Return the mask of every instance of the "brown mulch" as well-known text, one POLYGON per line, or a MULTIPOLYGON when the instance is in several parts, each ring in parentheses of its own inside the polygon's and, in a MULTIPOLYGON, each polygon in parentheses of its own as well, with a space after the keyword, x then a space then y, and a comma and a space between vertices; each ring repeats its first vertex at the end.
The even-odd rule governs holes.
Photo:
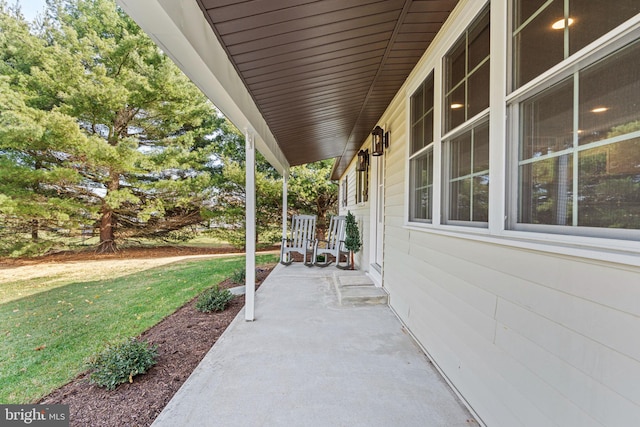
MULTIPOLYGON (((7 266, 14 266, 31 265, 43 263, 53 263, 75 261, 100 260, 110 260, 140 258, 152 258, 197 255, 242 253, 242 249, 235 248, 231 246, 213 247, 204 247, 172 246, 166 245, 153 247, 137 246, 123 248, 113 253, 97 253, 95 250, 89 249, 81 251, 63 251, 36 257, 24 258, 16 258, 0 257, 0 265, 7 266)), ((279 245, 262 248, 258 251, 266 251, 279 250, 279 245)))
MULTIPOLYGON (((89 383, 87 373, 82 374, 69 383, 54 391, 40 400, 39 404, 66 404, 70 406, 70 425, 91 427, 114 426, 149 426, 192 372, 242 308, 244 303, 244 296, 236 296, 223 312, 211 313, 202 313, 196 310, 194 299, 155 326, 141 334, 139 338, 158 345, 158 363, 145 374, 134 377, 133 383, 124 383, 111 392, 89 383)), ((256 287, 268 276, 274 266, 262 266, 257 268, 256 287)), ((237 286, 228 279, 218 285, 222 288, 237 286)))

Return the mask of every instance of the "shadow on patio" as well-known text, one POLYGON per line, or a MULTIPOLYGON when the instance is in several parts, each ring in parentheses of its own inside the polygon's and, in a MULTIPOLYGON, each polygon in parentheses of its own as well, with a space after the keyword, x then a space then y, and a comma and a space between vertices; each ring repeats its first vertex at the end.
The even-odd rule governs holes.
POLYGON ((335 276, 364 275, 360 272, 342 271, 335 268, 308 268, 296 263, 287 267, 278 265, 256 293, 256 322, 246 322, 242 311, 156 420, 154 426, 340 426, 444 426, 449 427, 477 425, 472 417, 403 328, 400 322, 386 305, 340 305, 334 285, 335 276))

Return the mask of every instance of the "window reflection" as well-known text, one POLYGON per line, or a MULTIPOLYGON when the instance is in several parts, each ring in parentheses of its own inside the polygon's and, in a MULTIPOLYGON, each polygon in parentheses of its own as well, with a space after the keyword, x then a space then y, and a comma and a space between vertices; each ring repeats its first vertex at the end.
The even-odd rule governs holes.
POLYGON ((572 186, 573 169, 572 171, 572 155, 561 155, 532 163, 528 163, 521 166, 519 171, 520 181, 520 194, 519 223, 558 225, 572 225, 572 205, 573 201, 572 186))
POLYGON ((449 156, 449 206, 447 219, 451 221, 467 221, 488 222, 489 162, 489 127, 487 121, 483 121, 470 130, 448 142, 449 156))
POLYGON ((613 55, 605 61, 601 61, 580 73, 579 108, 580 113, 579 117, 580 141, 581 145, 637 130, 640 130, 640 42, 613 55))
POLYGON ((513 50, 513 89, 516 89, 565 59, 640 12, 640 0, 618 0, 614 2, 587 0, 554 0, 550 2, 535 0, 514 0, 512 24, 513 50), (557 22, 565 24, 552 27, 557 22), (572 25, 565 25, 569 21, 572 25))
POLYGON ((520 134, 518 223, 537 224, 594 227, 640 229, 640 117, 638 113, 640 96, 640 41, 636 41, 560 82, 520 103, 520 134), (578 89, 578 96, 574 96, 574 87, 578 89))
POLYGON ((433 118, 434 86, 433 75, 432 72, 411 97, 411 119, 412 127, 411 144, 410 179, 411 195, 409 213, 409 221, 428 221, 432 219, 433 176, 433 149, 428 147, 433 141, 433 118))
POLYGON ((578 218, 578 224, 582 226, 636 229, 640 229, 640 139, 635 139, 626 142, 604 146, 582 152, 579 157, 578 218))
POLYGON ((489 107, 489 64, 490 42, 490 23, 489 10, 485 9, 444 57, 445 77, 444 113, 445 121, 444 125, 445 133, 461 125, 465 122, 489 107))

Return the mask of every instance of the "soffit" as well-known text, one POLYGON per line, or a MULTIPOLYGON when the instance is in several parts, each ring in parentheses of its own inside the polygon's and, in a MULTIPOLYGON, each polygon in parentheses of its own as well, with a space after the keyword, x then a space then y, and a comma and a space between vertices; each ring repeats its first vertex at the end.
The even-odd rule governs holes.
POLYGON ((342 174, 459 0, 320 0, 197 0, 212 28, 255 102, 289 163, 297 165, 336 157, 333 178, 342 174))

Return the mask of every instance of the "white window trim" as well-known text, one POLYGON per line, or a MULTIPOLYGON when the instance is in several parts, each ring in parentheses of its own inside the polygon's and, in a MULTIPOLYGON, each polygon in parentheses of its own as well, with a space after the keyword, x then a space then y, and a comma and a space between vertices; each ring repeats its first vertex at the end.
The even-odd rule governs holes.
MULTIPOLYGON (((640 242, 631 240, 621 240, 609 238, 513 230, 506 229, 507 213, 507 141, 512 140, 507 126, 508 106, 532 93, 532 89, 542 84, 549 85, 567 75, 558 76, 561 71, 592 58, 596 53, 603 57, 614 51, 622 44, 632 41, 640 30, 640 15, 635 16, 514 91, 510 91, 507 78, 511 57, 511 37, 507 27, 510 19, 508 1, 493 1, 491 5, 490 14, 491 26, 489 126, 490 140, 499 142, 490 144, 490 159, 489 228, 481 228, 441 224, 442 206, 442 140, 459 129, 454 129, 442 137, 442 113, 443 81, 442 58, 463 32, 483 9, 487 2, 469 2, 454 10, 455 18, 448 21, 439 35, 433 42, 408 80, 404 93, 407 118, 405 128, 406 135, 411 135, 410 110, 410 97, 432 70, 434 77, 434 162, 433 219, 431 223, 409 221, 410 173, 410 136, 405 145, 405 173, 404 228, 408 230, 466 239, 525 250, 531 250, 640 267, 640 242)), ((487 113, 482 111, 476 118, 487 113)))
POLYGON ((442 102, 438 101, 443 99, 443 73, 442 58, 485 7, 489 4, 489 0, 484 1, 460 2, 451 14, 409 77, 404 90, 406 118, 404 131, 407 136, 407 142, 404 155, 405 166, 404 175, 404 191, 403 218, 404 226, 416 225, 428 229, 441 226, 441 187, 440 183, 442 175, 441 161, 442 157, 441 141, 442 123, 442 102), (430 223, 409 221, 410 209, 410 152, 411 148, 410 141, 411 130, 410 115, 410 97, 433 71, 434 85, 434 107, 433 114, 434 120, 433 127, 434 133, 433 172, 434 176, 433 203, 433 218, 430 223))
MULTIPOLYGON (((410 180, 409 185, 409 216, 408 221, 412 223, 428 224, 432 223, 433 219, 436 215, 436 213, 433 209, 434 200, 431 200, 431 219, 423 218, 419 218, 409 219, 413 216, 411 212, 412 200, 415 196, 416 187, 412 186, 414 177, 410 170, 409 171, 410 180)), ((411 169, 411 161, 424 156, 431 150, 432 162, 431 168, 432 176, 432 182, 431 186, 432 196, 435 189, 435 174, 433 176, 435 156, 435 144, 431 142, 410 156, 408 168, 411 169)))
MULTIPOLYGON (((423 218, 410 219, 413 215, 412 210, 412 200, 414 199, 416 187, 413 185, 414 177, 411 171, 411 162, 416 159, 425 155, 431 150, 432 162, 431 168, 432 176, 432 182, 431 186, 433 199, 433 192, 436 186, 435 181, 435 174, 434 170, 435 164, 435 141, 436 137, 435 130, 436 99, 435 90, 435 70, 431 70, 422 81, 408 97, 408 114, 409 118, 408 157, 407 165, 408 173, 408 200, 407 221, 411 223, 427 224, 431 224, 435 216, 439 216, 434 209, 434 200, 430 200, 431 215, 431 219, 423 218), (423 117, 431 111, 432 119, 433 139, 429 144, 412 153, 413 145, 413 126, 412 115, 413 107, 411 103, 411 99, 415 93, 419 88, 423 88, 424 83, 429 77, 431 75, 434 87, 434 94, 433 107, 423 113, 423 117)), ((423 97, 427 95, 423 91, 423 97)))
MULTIPOLYGON (((537 84, 525 84, 526 90, 522 88, 506 97, 506 105, 511 119, 508 125, 510 134, 508 140, 513 141, 511 149, 507 151, 507 166, 504 176, 510 177, 510 184, 506 190, 505 205, 506 209, 505 222, 505 232, 509 235, 515 232, 520 233, 535 234, 544 233, 550 236, 558 236, 555 240, 566 242, 564 237, 579 238, 596 239, 596 243, 608 239, 615 241, 619 240, 626 240, 631 242, 640 240, 640 230, 590 227, 573 225, 527 224, 517 222, 518 174, 519 161, 515 142, 518 142, 519 116, 518 110, 520 103, 561 81, 570 78, 574 79, 577 72, 619 50, 629 43, 640 40, 640 22, 637 15, 633 20, 639 21, 634 25, 623 24, 624 30, 618 28, 611 31, 616 35, 615 40, 609 40, 601 46, 594 43, 590 44, 591 51, 582 50, 561 63, 563 67, 553 67, 557 72, 553 75, 546 73, 539 77, 547 77, 540 79, 533 79, 537 84)), ((603 140, 553 153, 550 157, 555 157, 563 153, 574 154, 618 140, 625 140, 639 136, 636 132, 609 139, 603 140)), ((577 221, 577 205, 574 205, 574 222, 577 221)), ((577 161, 576 155, 573 162, 577 161)))
MULTIPOLYGON (((574 54, 555 65, 551 68, 535 78, 515 90, 510 92, 506 97, 506 103, 509 104, 513 102, 517 99, 523 99, 528 94, 532 93, 534 89, 542 85, 550 86, 565 78, 586 62, 595 61, 599 58, 602 58, 614 52, 623 45, 637 38, 637 31, 640 30, 640 13, 634 17, 589 44, 574 54)), ((508 58, 511 59, 511 55, 509 50, 507 50, 508 58)), ((509 68, 510 61, 507 61, 506 68, 509 68)), ((511 49, 511 40, 507 40, 511 49)))
MULTIPOLYGON (((454 138, 458 137, 467 132, 473 131, 479 125, 486 122, 488 126, 490 117, 489 113, 490 109, 489 107, 482 112, 473 117, 473 118, 442 137, 441 150, 442 148, 442 160, 441 191, 443 195, 441 202, 442 206, 440 214, 443 226, 452 226, 471 227, 487 229, 490 228, 488 222, 476 221, 470 220, 466 221, 462 220, 451 220, 447 219, 448 210, 449 208, 448 203, 449 189, 451 183, 449 167, 451 159, 451 155, 449 149, 444 147, 449 145, 454 138)), ((478 175, 474 172, 470 172, 469 174, 463 177, 458 177, 457 180, 478 175)), ((490 180, 489 190, 491 193, 491 182, 490 180)), ((491 169, 491 163, 489 163, 489 172, 491 169)), ((473 158, 473 151, 471 155, 473 158)))

